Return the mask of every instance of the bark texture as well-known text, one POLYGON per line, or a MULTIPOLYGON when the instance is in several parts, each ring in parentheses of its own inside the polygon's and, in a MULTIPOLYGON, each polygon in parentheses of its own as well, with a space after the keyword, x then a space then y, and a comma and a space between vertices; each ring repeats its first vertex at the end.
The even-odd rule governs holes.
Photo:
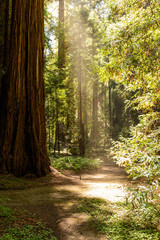
POLYGON ((0 122, 3 127, 0 131, 0 173, 12 173, 17 176, 22 176, 28 173, 36 174, 39 177, 46 175, 50 171, 49 167, 50 163, 47 153, 46 140, 45 117, 44 94, 43 67, 44 24, 43 19, 44 8, 42 0, 14 0, 12 3, 12 10, 11 33, 10 40, 9 65, 6 82, 2 90, 6 94, 3 94, 3 102, 0 107, 1 115, 0 122))

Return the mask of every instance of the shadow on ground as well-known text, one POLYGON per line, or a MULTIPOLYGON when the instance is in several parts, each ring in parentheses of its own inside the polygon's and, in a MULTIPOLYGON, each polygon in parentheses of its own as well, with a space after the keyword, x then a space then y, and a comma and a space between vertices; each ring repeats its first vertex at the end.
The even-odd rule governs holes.
POLYGON ((37 218, 41 219, 47 226, 53 230, 58 240, 102 240, 107 239, 105 235, 97 233, 88 219, 88 215, 85 213, 81 213, 77 211, 79 204, 83 198, 92 198, 92 197, 105 199, 107 201, 117 201, 123 199, 125 196, 125 192, 124 187, 129 183, 123 170, 110 160, 106 158, 103 158, 103 163, 101 169, 88 173, 82 174, 82 180, 80 181, 77 176, 72 176, 69 178, 61 176, 54 176, 52 173, 48 176, 40 180, 32 180, 22 183, 21 187, 13 190, 12 188, 6 189, 1 186, 1 193, 12 200, 7 204, 11 207, 18 209, 27 210, 33 214, 36 214, 37 218))

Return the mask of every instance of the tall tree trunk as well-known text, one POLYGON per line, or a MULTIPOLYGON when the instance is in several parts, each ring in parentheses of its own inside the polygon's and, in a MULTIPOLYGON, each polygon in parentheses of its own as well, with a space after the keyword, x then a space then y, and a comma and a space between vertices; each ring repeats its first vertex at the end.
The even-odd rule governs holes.
POLYGON ((65 47, 64 30, 64 0, 59 0, 59 29, 58 46, 58 67, 60 71, 61 71, 65 64, 65 47))
POLYGON ((44 10, 43 1, 31 0, 14 0, 12 4, 11 40, 11 44, 9 54, 9 67, 7 76, 8 84, 3 90, 5 92, 6 104, 1 106, 1 111, 7 113, 4 115, 0 115, 0 123, 5 120, 4 129, 0 131, 0 172, 2 173, 6 172, 15 174, 17 176, 21 176, 30 173, 36 174, 39 177, 46 175, 50 170, 49 166, 50 162, 47 153, 46 139, 45 118, 44 92, 43 69, 44 28, 44 15, 43 17, 44 10))
POLYGON ((93 85, 93 103, 92 118, 92 131, 91 135, 92 139, 91 140, 93 144, 93 145, 97 147, 98 145, 99 134, 98 129, 98 92, 99 86, 98 81, 99 80, 95 79, 93 85))
POLYGON ((104 141, 104 145, 105 147, 108 141, 107 136, 108 138, 107 133, 108 128, 107 123, 108 118, 107 115, 108 111, 107 110, 107 87, 105 84, 104 89, 104 122, 105 120, 104 127, 105 127, 104 134, 105 139, 104 141))
POLYGON ((4 19, 4 32, 3 36, 2 40, 3 38, 3 43, 1 43, 3 46, 2 63, 0 62, 1 67, 2 65, 2 74, 0 78, 0 105, 1 103, 2 102, 3 102, 4 97, 3 95, 5 94, 3 91, 1 92, 2 89, 4 89, 6 84, 7 84, 6 79, 6 73, 8 62, 8 48, 9 36, 8 38, 9 32, 9 0, 6 0, 5 2, 4 19), (2 96, 1 98, 1 94, 2 92, 2 96))
MULTIPOLYGON (((98 141, 99 141, 98 122, 98 99, 99 85, 98 81, 97 76, 94 75, 93 78, 93 97, 92 114, 92 122, 91 139, 92 137, 91 141, 93 145, 93 146, 97 147, 99 145, 98 141)), ((93 26, 92 31, 92 55, 93 59, 96 51, 95 40, 95 30, 93 26)))
POLYGON ((80 132, 79 130, 80 133, 79 134, 79 148, 80 156, 84 156, 85 154, 85 141, 84 130, 84 126, 82 112, 82 75, 81 62, 81 58, 79 55, 79 64, 80 62, 79 69, 79 80, 78 84, 79 96, 79 124, 80 130, 79 128, 80 132))
POLYGON ((8 39, 9 41, 8 37, 9 21, 9 0, 6 0, 5 13, 5 23, 4 38, 4 42, 3 57, 3 68, 5 71, 7 66, 8 60, 8 39))
MULTIPOLYGON (((85 140, 85 143, 88 143, 88 121, 87 106, 87 73, 86 68, 84 68, 83 79, 83 89, 84 101, 83 105, 84 119, 84 130, 85 138, 84 136, 85 140)), ((84 66, 84 63, 83 64, 84 66)))
POLYGON ((50 116, 50 100, 48 97, 48 132, 49 146, 49 151, 51 148, 51 129, 50 116))
POLYGON ((78 110, 79 114, 78 118, 79 116, 79 150, 80 156, 84 156, 85 154, 85 137, 84 128, 82 107, 82 65, 81 48, 81 37, 80 35, 82 30, 79 27, 79 44, 78 48, 79 46, 78 59, 79 66, 78 73, 78 84, 79 100, 79 108, 78 110))
MULTIPOLYGON (((59 82, 63 78, 62 71, 65 65, 65 52, 64 35, 64 0, 59 0, 59 26, 58 47, 58 60, 59 78, 59 82)), ((57 146, 58 148, 58 153, 60 153, 60 132, 59 111, 59 100, 56 92, 56 122, 55 135, 55 140, 54 151, 55 153, 57 146)), ((56 86, 56 90, 57 92, 58 87, 59 86, 56 86)), ((56 84, 58 85, 60 84, 56 84)))
POLYGON ((109 116, 110 130, 110 139, 112 136, 112 105, 111 92, 111 81, 109 78, 109 116))
POLYGON ((60 153, 60 138, 59 134, 60 136, 59 127, 59 103, 57 93, 57 88, 55 88, 56 105, 56 119, 55 134, 55 139, 54 150, 54 154, 56 151, 57 148, 59 155, 60 153))
POLYGON ((4 47, 4 43, 5 27, 5 17, 6 1, 8 0, 3 0, 3 1, 1 0, 0 3, 0 94, 1 92, 1 87, 2 75, 4 74, 3 67, 3 62, 4 50, 3 52, 4 47))

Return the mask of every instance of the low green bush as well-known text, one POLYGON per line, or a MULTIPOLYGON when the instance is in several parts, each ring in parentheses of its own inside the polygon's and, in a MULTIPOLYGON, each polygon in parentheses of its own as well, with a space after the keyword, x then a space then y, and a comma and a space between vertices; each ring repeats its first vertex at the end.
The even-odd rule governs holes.
POLYGON ((113 157, 119 166, 123 166, 126 170, 130 177, 134 179, 138 178, 142 178, 146 179, 151 182, 156 179, 160 179, 160 140, 160 115, 157 113, 149 113, 144 116, 139 116, 140 122, 137 126, 131 128, 130 130, 131 137, 127 138, 121 136, 119 141, 114 141, 111 153, 113 157))
POLYGON ((66 156, 64 157, 58 157, 60 158, 53 157, 51 158, 51 162, 53 167, 59 170, 70 170, 76 173, 86 171, 84 170, 97 169, 99 167, 100 163, 101 162, 99 158, 94 158, 80 157, 66 156))
POLYGON ((3 217, 9 218, 13 217, 13 216, 15 213, 16 212, 12 209, 8 207, 2 206, 0 206, 0 215, 1 219, 3 217))

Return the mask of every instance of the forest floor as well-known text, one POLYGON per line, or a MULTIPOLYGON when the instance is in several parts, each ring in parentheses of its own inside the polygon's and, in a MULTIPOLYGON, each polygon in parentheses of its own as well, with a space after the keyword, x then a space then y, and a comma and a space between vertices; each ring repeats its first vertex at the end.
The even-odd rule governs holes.
POLYGON ((97 198, 103 199, 112 204, 113 203, 118 201, 120 202, 124 200, 127 193, 125 188, 131 186, 131 183, 128 179, 123 169, 118 167, 113 161, 106 157, 101 157, 102 161, 100 169, 91 171, 82 175, 81 180, 75 175, 65 176, 53 170, 53 172, 46 177, 39 179, 27 179, 26 181, 13 184, 7 185, 8 178, 6 175, 6 180, 0 186, 0 194, 12 200, 7 202, 7 206, 20 210, 28 211, 37 218, 42 220, 49 228, 53 229, 54 233, 58 240, 103 240, 108 239, 104 234, 100 234, 93 228, 93 224, 89 220, 88 215, 77 210, 83 200, 84 199, 97 198))

